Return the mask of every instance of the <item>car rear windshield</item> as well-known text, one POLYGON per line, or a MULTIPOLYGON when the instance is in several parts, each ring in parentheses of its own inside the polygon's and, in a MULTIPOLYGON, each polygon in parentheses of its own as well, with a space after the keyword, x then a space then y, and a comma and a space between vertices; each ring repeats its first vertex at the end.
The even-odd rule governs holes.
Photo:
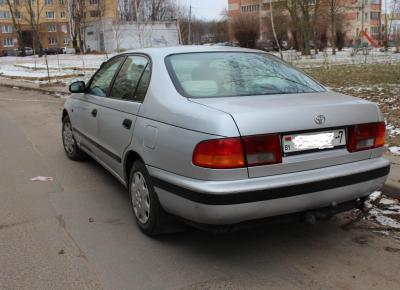
POLYGON ((171 77, 178 91, 185 96, 191 98, 201 98, 224 97, 281 94, 308 93, 326 91, 323 87, 306 75, 275 57, 264 53, 230 52, 204 52, 200 53, 193 53, 177 54, 171 55, 166 58, 166 64, 171 77))

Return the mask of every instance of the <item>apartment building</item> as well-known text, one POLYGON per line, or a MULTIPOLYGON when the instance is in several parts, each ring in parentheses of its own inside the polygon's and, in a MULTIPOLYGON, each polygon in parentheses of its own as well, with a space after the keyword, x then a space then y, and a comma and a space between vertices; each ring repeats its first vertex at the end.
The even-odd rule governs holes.
POLYGON ((117 18, 118 0, 82 0, 80 1, 84 11, 83 16, 84 14, 84 22, 87 23, 95 22, 101 20, 108 20, 115 21, 117 18))
MULTIPOLYGON (((365 31, 377 40, 381 38, 381 12, 382 0, 343 0, 338 2, 342 4, 341 14, 342 28, 345 35, 345 40, 347 44, 353 43, 351 42, 360 35, 361 30, 365 31)), ((240 15, 259 18, 260 28, 259 36, 260 40, 272 39, 272 32, 268 30, 269 25, 270 7, 270 0, 228 0, 228 15, 231 19, 236 16, 240 15)), ((320 11, 321 15, 320 21, 326 21, 320 26, 328 27, 327 11, 328 7, 326 0, 321 0, 320 9, 325 11, 320 11)), ((274 15, 281 14, 288 16, 288 13, 282 10, 282 0, 272 0, 273 5, 277 8, 274 15)), ((230 35, 233 40, 233 32, 230 30, 230 35)), ((279 29, 280 22, 275 24, 279 29)), ((329 29, 327 29, 327 34, 329 38, 329 29)), ((288 31, 288 38, 290 38, 290 31, 288 31)), ((310 0, 313 4, 316 0, 310 0)), ((281 17, 280 20, 285 19, 281 17)))
POLYGON ((346 34, 348 38, 351 38, 359 35, 362 30, 372 36, 376 40, 380 40, 381 36, 381 31, 382 19, 381 15, 382 9, 382 0, 346 0, 347 4, 347 8, 343 11, 346 30, 346 34))
MULTIPOLYGON (((259 36, 260 40, 265 40, 269 38, 269 33, 267 28, 268 26, 266 22, 267 20, 266 16, 269 9, 269 0, 228 0, 228 17, 232 18, 236 16, 242 15, 248 17, 254 18, 258 18, 259 22, 259 30, 260 28, 259 36), (268 2, 268 7, 266 6, 268 2)), ((230 27, 230 38, 232 39, 234 38, 232 29, 230 27)), ((277 2, 277 0, 273 0, 273 2, 277 2)))
POLYGON ((70 37, 67 0, 11 0, 12 9, 10 9, 7 0, 0 0, 0 50, 11 50, 19 47, 18 39, 16 33, 16 27, 14 27, 12 19, 14 17, 17 24, 22 30, 23 46, 35 47, 35 41, 34 34, 31 23, 37 24, 41 46, 44 48, 62 47, 70 45, 70 37))
MULTIPOLYGON (((66 46, 72 46, 70 26, 70 19, 68 1, 74 0, 11 0, 12 8, 10 9, 7 0, 0 0, 0 50, 11 50, 19 47, 18 39, 16 33, 16 27, 14 27, 12 19, 13 14, 17 24, 21 28, 23 37, 23 46, 35 47, 35 38, 31 23, 38 23, 40 44, 44 49, 49 48, 58 48, 66 46), (30 16, 31 12, 34 20, 32 21, 30 16)), ((117 14, 117 5, 118 1, 112 0, 77 0, 73 1, 82 9, 82 21, 84 31, 87 26, 95 26, 99 28, 95 31, 100 31, 103 23, 111 23, 116 20, 117 14)))
POLYGON ((387 27, 387 32, 389 40, 390 41, 396 41, 396 42, 400 41, 400 13, 390 13, 388 14, 384 14, 383 17, 383 22, 386 23, 387 27))

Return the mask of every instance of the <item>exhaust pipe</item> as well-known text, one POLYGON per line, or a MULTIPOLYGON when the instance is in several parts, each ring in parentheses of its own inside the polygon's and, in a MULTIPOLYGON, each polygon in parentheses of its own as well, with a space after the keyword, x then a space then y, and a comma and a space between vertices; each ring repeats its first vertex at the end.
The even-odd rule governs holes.
POLYGON ((365 197, 361 198, 358 198, 352 201, 339 205, 337 202, 333 201, 330 206, 322 209, 313 211, 305 212, 302 216, 302 220, 307 223, 311 225, 315 225, 318 219, 319 220, 328 220, 333 216, 338 213, 356 208, 362 211, 364 208, 364 203, 366 199, 365 197))

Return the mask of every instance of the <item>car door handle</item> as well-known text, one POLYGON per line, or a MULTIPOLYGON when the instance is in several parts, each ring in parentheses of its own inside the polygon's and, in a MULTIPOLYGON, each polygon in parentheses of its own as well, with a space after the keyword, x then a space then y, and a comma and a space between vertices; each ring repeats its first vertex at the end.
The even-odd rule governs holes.
POLYGON ((92 116, 95 117, 97 116, 97 109, 93 109, 91 113, 92 116))
POLYGON ((123 127, 127 129, 130 129, 132 124, 132 120, 128 119, 125 119, 122 124, 123 127))

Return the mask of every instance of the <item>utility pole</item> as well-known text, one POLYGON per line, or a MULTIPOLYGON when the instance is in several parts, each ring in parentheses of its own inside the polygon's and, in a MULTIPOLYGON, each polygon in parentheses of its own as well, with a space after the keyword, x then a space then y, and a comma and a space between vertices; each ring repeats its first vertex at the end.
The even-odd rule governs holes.
POLYGON ((192 43, 191 23, 192 7, 191 0, 190 1, 189 16, 189 20, 188 35, 188 44, 191 45, 192 43))
POLYGON ((384 33, 384 46, 387 51, 388 47, 388 43, 389 39, 388 34, 388 15, 387 4, 387 0, 385 0, 385 16, 384 33))
POLYGON ((364 32, 364 25, 365 17, 364 19, 365 11, 365 4, 364 0, 361 0, 362 4, 361 3, 362 16, 361 31, 364 32))
POLYGON ((269 0, 270 8, 270 13, 271 25, 273 32, 273 36, 274 34, 275 41, 278 47, 280 55, 280 57, 283 61, 283 56, 282 52, 281 45, 278 40, 275 28, 273 12, 273 9, 272 0, 269 0))
POLYGON ((175 9, 177 14, 176 15, 176 21, 177 25, 178 33, 179 44, 182 45, 183 45, 182 36, 180 25, 180 1, 178 0, 176 0, 176 9, 175 9))

